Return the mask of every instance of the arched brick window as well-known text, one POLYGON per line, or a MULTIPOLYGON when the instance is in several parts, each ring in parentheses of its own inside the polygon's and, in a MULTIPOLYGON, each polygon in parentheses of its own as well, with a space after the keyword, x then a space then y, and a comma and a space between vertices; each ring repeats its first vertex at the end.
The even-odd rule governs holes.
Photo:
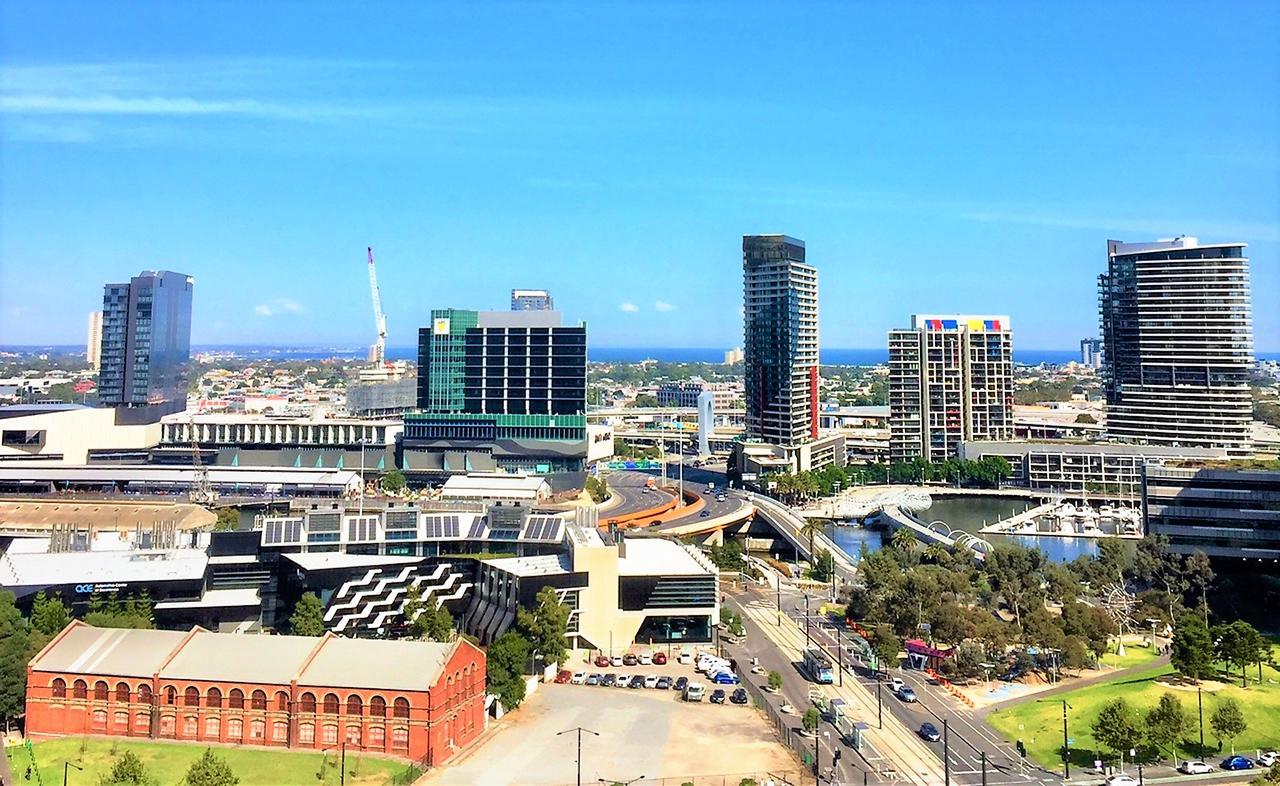
POLYGON ((392 730, 392 746, 396 749, 408 749, 408 729, 404 727, 397 727, 392 730))
POLYGON ((409 701, 403 697, 399 697, 394 700, 394 716, 397 718, 408 718, 410 708, 409 701))
POLYGON ((217 740, 220 735, 220 718, 215 715, 206 718, 205 735, 206 739, 213 740, 217 740))
POLYGON ((152 690, 150 684, 144 683, 139 686, 138 693, 138 701, 141 703, 150 703, 152 700, 152 690))
POLYGON ((128 703, 130 699, 130 688, 128 684, 123 682, 117 684, 115 692, 116 693, 115 700, 119 703, 128 703))
POLYGON ((289 701, 288 694, 283 691, 277 691, 276 696, 276 709, 279 711, 287 711, 289 706, 289 701))
POLYGON ((105 681, 100 680, 95 682, 94 689, 94 699, 97 701, 108 701, 109 687, 105 681))
POLYGON ((175 686, 167 686, 165 689, 165 704, 171 706, 177 704, 177 692, 175 686))
MULTIPOLYGON (((184 693, 183 702, 184 706, 188 706, 192 707, 199 706, 199 698, 200 696, 198 688, 190 686, 185 689, 184 693)), ((194 729, 191 733, 194 734, 194 729)))
POLYGON ((338 726, 335 724, 324 724, 322 731, 322 743, 326 745, 332 745, 337 744, 338 738, 338 726))
POLYGON ((348 715, 359 716, 363 715, 363 702, 360 696, 355 694, 353 694, 348 697, 346 711, 348 715))
POLYGON ((299 703, 301 712, 308 713, 316 713, 316 699, 315 695, 309 692, 305 692, 301 697, 299 703))
POLYGON ((272 725, 272 740, 276 742, 286 742, 288 738, 288 726, 287 722, 280 720, 275 720, 272 725))
POLYGON ((94 729, 101 730, 105 730, 107 719, 107 714, 105 710, 97 709, 92 712, 92 724, 94 729))
POLYGON ((115 711, 113 718, 113 722, 116 727, 122 727, 126 732, 129 724, 129 715, 127 711, 115 711))
POLYGON ((87 698, 87 685, 84 680, 76 679, 73 684, 73 698, 82 700, 87 698))
POLYGON ((370 717, 375 717, 382 718, 386 717, 386 700, 382 697, 376 695, 370 699, 369 710, 370 717))
POLYGON ((243 692, 237 688, 231 690, 229 696, 229 707, 232 709, 243 709, 244 705, 244 697, 243 692))
POLYGON ((250 740, 260 741, 265 739, 266 722, 261 719, 253 719, 250 724, 250 740))
POLYGON ((136 712, 134 716, 134 728, 138 731, 147 731, 150 727, 151 717, 149 712, 136 712))
POLYGON ((346 728, 345 740, 348 745, 359 746, 361 742, 361 728, 357 725, 348 725, 346 728))
POLYGON ((206 706, 214 708, 221 708, 223 702, 221 690, 215 687, 210 687, 207 693, 206 706))
POLYGON ((265 692, 259 689, 253 691, 251 695, 251 708, 254 710, 266 710, 267 700, 265 692))
POLYGON ((376 749, 381 749, 385 747, 385 729, 382 727, 371 727, 368 732, 369 747, 376 749))
POLYGON ((227 728, 228 730, 228 741, 239 742, 243 735, 243 723, 241 719, 237 718, 232 718, 228 720, 227 728))
POLYGON ((55 678, 51 684, 51 689, 52 697, 56 699, 62 699, 66 697, 66 682, 61 678, 55 678))
POLYGON ((189 715, 184 717, 183 730, 183 737, 192 738, 196 736, 198 732, 198 718, 194 715, 189 715))
POLYGON ((339 700, 336 694, 330 693, 325 695, 323 705, 323 710, 325 714, 338 714, 339 710, 339 700))
POLYGON ((301 723, 298 728, 298 732, 299 742, 305 744, 313 744, 315 737, 315 728, 313 723, 301 723))

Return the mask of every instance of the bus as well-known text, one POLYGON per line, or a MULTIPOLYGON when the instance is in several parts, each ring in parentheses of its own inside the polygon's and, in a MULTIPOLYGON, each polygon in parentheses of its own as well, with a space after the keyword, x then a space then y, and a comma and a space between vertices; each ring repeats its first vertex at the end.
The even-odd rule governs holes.
POLYGON ((823 684, 832 684, 833 678, 832 663, 825 653, 817 647, 809 646, 803 650, 803 664, 805 670, 815 682, 823 684))

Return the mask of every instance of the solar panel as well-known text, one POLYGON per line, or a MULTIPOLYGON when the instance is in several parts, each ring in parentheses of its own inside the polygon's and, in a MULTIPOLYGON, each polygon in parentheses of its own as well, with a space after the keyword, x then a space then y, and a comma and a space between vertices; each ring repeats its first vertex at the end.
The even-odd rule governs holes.
POLYGON ((468 539, 479 539, 484 536, 485 524, 483 517, 477 516, 472 522, 468 535, 468 539))

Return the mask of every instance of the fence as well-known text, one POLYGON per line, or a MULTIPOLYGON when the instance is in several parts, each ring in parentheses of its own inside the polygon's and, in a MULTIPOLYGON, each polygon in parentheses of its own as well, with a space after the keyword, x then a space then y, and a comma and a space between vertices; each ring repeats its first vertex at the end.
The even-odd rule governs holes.
MULTIPOLYGON (((811 772, 804 770, 777 771, 719 774, 682 777, 646 778, 640 782, 648 786, 797 786, 810 783, 812 779, 811 772)), ((612 781, 601 779, 604 784, 620 783, 624 781, 612 781)), ((576 786, 571 783, 558 786, 576 786)))

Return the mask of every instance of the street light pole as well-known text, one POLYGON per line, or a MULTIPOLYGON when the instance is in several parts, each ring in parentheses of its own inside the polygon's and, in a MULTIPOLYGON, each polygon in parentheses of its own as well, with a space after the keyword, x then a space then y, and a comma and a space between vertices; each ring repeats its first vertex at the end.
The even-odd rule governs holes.
POLYGON ((775 584, 777 593, 777 626, 780 627, 781 623, 781 574, 779 574, 775 580, 775 584))
POLYGON ((68 761, 64 761, 64 775, 63 786, 67 786, 68 782, 68 776, 69 768, 74 768, 79 771, 83 771, 83 767, 73 764, 68 761))
POLYGON ((581 774, 582 765, 581 752, 582 732, 585 731, 596 736, 600 736, 598 732, 578 726, 574 728, 557 733, 556 736, 560 736, 572 732, 576 732, 577 742, 577 786, 581 786, 582 781, 581 774))
POLYGON ((1199 723, 1199 758, 1202 763, 1204 760, 1204 726, 1203 715, 1202 692, 1201 686, 1197 683, 1197 699, 1199 723))
POLYGON ((810 598, 806 589, 804 597, 805 597, 806 637, 806 642, 807 646, 812 646, 812 640, 810 630, 811 619, 810 616, 810 598))
POLYGON ((944 786, 950 786, 950 771, 949 748, 949 728, 948 719, 943 718, 944 772, 944 786))
POLYGON ((1068 721, 1068 716, 1067 712, 1070 707, 1069 703, 1065 700, 1061 699, 1038 699, 1036 703, 1061 703, 1063 708, 1063 744, 1062 751, 1064 770, 1064 779, 1070 779, 1069 748, 1068 721))

